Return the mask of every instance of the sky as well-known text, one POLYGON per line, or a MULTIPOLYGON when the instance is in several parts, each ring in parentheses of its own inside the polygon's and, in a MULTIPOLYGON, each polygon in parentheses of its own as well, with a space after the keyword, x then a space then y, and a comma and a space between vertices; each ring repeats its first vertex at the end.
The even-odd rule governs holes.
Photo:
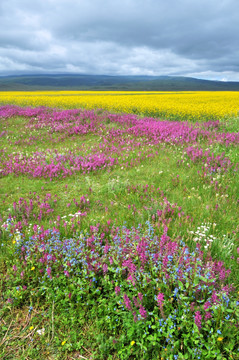
POLYGON ((239 0, 55 0, 0 0, 0 75, 60 73, 71 73, 117 75, 157 75, 187 76, 205 79, 228 81, 239 81, 239 0))

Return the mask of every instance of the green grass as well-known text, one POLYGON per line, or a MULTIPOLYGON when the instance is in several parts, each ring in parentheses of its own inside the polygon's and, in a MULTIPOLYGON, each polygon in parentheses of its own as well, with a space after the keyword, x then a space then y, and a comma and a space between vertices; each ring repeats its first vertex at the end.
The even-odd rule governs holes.
MULTIPOLYGON (((213 258, 224 262, 226 267, 232 269, 228 282, 233 283, 238 292, 239 286, 237 251, 239 246, 238 201, 239 197, 238 172, 231 170, 224 174, 217 174, 212 181, 197 175, 203 165, 184 158, 184 146, 160 145, 158 149, 158 156, 144 160, 140 165, 127 169, 117 166, 109 171, 104 170, 93 173, 76 175, 63 179, 50 180, 11 175, 0 178, 0 213, 3 223, 10 213, 19 216, 20 221, 22 214, 14 213, 13 204, 21 198, 34 199, 38 194, 41 200, 49 193, 53 195, 51 204, 54 211, 44 216, 39 224, 51 229, 58 216, 70 219, 69 214, 74 214, 78 209, 73 200, 79 201, 83 195, 89 199, 89 203, 82 211, 86 210, 86 215, 81 220, 78 230, 87 233, 91 225, 101 224, 103 230, 109 220, 116 226, 136 227, 141 224, 145 227, 146 220, 152 221, 152 216, 156 214, 164 196, 171 203, 180 206, 185 215, 179 218, 177 211, 168 223, 168 234, 173 240, 183 239, 192 251, 195 247, 194 234, 203 223, 210 223, 209 234, 215 237, 210 249, 205 252, 205 256, 211 254, 213 258), (142 189, 147 184, 150 190, 145 194, 142 189), (138 185, 138 193, 132 189, 138 185), (215 181, 219 183, 215 189, 215 181)), ((80 304, 71 303, 65 291, 74 290, 74 281, 69 285, 64 278, 59 278, 56 299, 53 295, 54 290, 49 287, 49 293, 37 295, 37 277, 29 269, 29 290, 26 298, 16 290, 18 281, 10 270, 17 261, 15 253, 15 244, 2 229, 2 245, 0 255, 1 278, 0 283, 1 294, 0 299, 0 357, 5 360, 14 359, 138 359, 134 344, 116 351, 109 344, 110 335, 105 324, 106 318, 104 297, 100 298, 102 305, 98 304, 93 317, 90 309, 94 306, 94 300, 89 298, 89 306, 85 302, 80 304), (18 300, 15 305, 6 302, 6 294, 11 292, 18 300)), ((53 145, 47 141, 47 133, 45 129, 38 130, 35 135, 46 136, 46 142, 35 142, 31 145, 26 144, 14 145, 15 141, 28 138, 31 134, 23 128, 29 120, 18 118, 14 118, 0 124, 0 132, 7 129, 9 136, 1 139, 1 147, 6 149, 9 154, 14 151, 31 152, 41 149, 55 148, 64 150, 79 146, 83 143, 88 147, 100 140, 94 135, 78 136, 53 145)), ((234 163, 239 162, 238 147, 213 144, 209 148, 217 154, 224 153, 234 163)), ((235 350, 223 350, 217 359, 238 359, 235 350)), ((230 119, 223 127, 228 132, 237 131, 237 119, 230 119)), ((68 225, 64 227, 61 220, 60 229, 66 238, 75 235, 68 225)), ((165 350, 151 359, 173 359, 171 354, 165 350)), ((155 228, 155 234, 161 236, 163 229, 162 224, 155 228)), ((209 146, 202 140, 199 146, 205 149, 209 146)), ((187 359, 194 359, 193 355, 189 353, 187 359)), ((36 219, 32 218, 29 222, 36 223, 36 219)))

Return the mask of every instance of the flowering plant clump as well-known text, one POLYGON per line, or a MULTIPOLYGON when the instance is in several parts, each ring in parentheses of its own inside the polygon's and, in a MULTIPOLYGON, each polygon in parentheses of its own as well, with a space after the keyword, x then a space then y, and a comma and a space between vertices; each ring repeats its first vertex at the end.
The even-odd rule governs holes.
MULTIPOLYGON (((0 164, 2 177, 11 174, 19 175, 24 174, 33 178, 43 178, 47 179, 64 178, 79 173, 83 174, 104 169, 110 169, 118 165, 128 168, 137 165, 147 158, 153 158, 158 154, 157 149, 151 148, 160 144, 177 145, 190 144, 202 137, 212 143, 233 144, 239 144, 239 135, 235 133, 223 133, 215 132, 215 126, 204 129, 201 125, 193 125, 187 122, 160 121, 150 117, 140 118, 135 115, 127 114, 110 114, 106 112, 99 114, 93 111, 77 109, 73 110, 54 110, 42 107, 34 109, 30 108, 21 108, 14 106, 2 106, 0 110, 0 117, 2 121, 15 116, 23 116, 30 119, 24 127, 34 135, 15 141, 10 140, 10 144, 17 146, 21 145, 29 147, 39 142, 44 143, 50 142, 54 144, 65 141, 71 137, 72 141, 76 136, 94 135, 101 139, 100 144, 88 147, 84 144, 75 149, 60 151, 49 149, 39 150, 38 145, 32 153, 15 151, 10 153, 5 149, 2 150, 0 164), (108 122, 115 124, 117 128, 108 128, 108 122), (46 131, 41 135, 36 135, 34 131, 46 131), (137 151, 137 156, 132 155, 137 151)), ((221 155, 215 157, 208 152, 201 149, 196 149, 189 146, 186 150, 188 156, 194 161, 202 158, 208 165, 207 171, 216 171, 219 167, 226 170, 231 167, 230 161, 221 155)))
POLYGON ((21 260, 15 264, 9 272, 14 275, 21 298, 17 296, 15 290, 8 290, 8 299, 17 304, 28 294, 32 286, 38 289, 35 296, 54 296, 59 302, 62 295, 53 293, 59 287, 59 282, 63 282, 71 304, 75 307, 79 301, 90 305, 88 312, 93 317, 100 313, 107 317, 103 327, 115 340, 111 345, 117 350, 123 359, 127 357, 126 343, 131 343, 134 353, 149 359, 154 354, 165 349, 172 354, 186 356, 189 349, 200 358, 204 359, 206 354, 211 354, 211 359, 222 350, 221 341, 217 341, 219 333, 225 344, 231 341, 232 335, 238 337, 239 315, 233 295, 235 291, 234 287, 226 283, 231 270, 226 269, 222 261, 214 261, 209 257, 204 261, 200 244, 196 245, 194 251, 190 251, 183 241, 175 242, 167 234, 167 226, 160 237, 155 236, 153 226, 148 221, 146 230, 141 227, 128 229, 127 227, 117 228, 112 227, 107 236, 99 231, 99 225, 90 229, 90 234, 82 234, 67 238, 61 238, 59 231, 55 228, 46 230, 35 228, 31 236, 21 237, 15 245, 17 258, 21 260), (124 329, 124 337, 120 336, 119 329, 124 329), (46 295, 46 288, 51 288, 50 292, 46 295))
MULTIPOLYGON (((27 228, 27 232, 29 232, 32 226, 32 222, 44 220, 48 220, 50 219, 50 223, 54 222, 51 219, 55 219, 54 223, 59 227, 61 225, 65 227, 69 224, 71 227, 74 226, 74 222, 78 222, 80 218, 85 217, 90 208, 90 201, 87 194, 81 196, 80 195, 78 199, 74 198, 72 199, 72 203, 68 203, 66 206, 77 212, 68 215, 70 217, 69 221, 65 220, 67 216, 66 215, 54 217, 55 215, 55 210, 59 199, 57 195, 53 195, 50 193, 46 193, 45 197, 41 197, 34 192, 33 194, 30 192, 27 198, 20 197, 18 201, 14 201, 11 206, 8 210, 9 214, 9 218, 6 222, 1 225, 3 229, 7 227, 7 221, 12 219, 12 220, 15 225, 14 229, 12 229, 12 233, 20 231, 24 228, 27 228)), ((38 228, 38 225, 34 224, 34 228, 38 228)))

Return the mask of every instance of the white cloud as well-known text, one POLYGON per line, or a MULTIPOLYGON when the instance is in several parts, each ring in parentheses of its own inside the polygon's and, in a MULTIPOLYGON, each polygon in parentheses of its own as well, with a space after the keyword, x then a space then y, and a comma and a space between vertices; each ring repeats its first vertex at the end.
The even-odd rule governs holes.
POLYGON ((239 10, 239 2, 235 0, 223 0, 219 2, 215 0, 167 0, 107 0, 103 2, 99 0, 43 0, 20 0, 2 0, 0 4, 0 75, 23 72, 27 73, 48 72, 80 72, 96 74, 129 75, 141 74, 154 75, 181 75, 215 79, 238 80, 239 68, 238 62, 239 54, 238 43, 239 23, 237 17, 239 10))

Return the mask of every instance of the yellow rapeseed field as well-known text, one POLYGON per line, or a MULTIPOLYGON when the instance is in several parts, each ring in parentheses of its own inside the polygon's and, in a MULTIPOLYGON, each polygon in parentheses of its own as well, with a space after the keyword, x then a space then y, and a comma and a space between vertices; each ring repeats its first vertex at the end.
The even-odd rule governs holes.
POLYGON ((115 112, 134 113, 149 116, 181 120, 202 120, 221 119, 230 116, 238 116, 239 112, 239 92, 157 92, 130 92, 108 91, 41 91, 35 92, 0 92, 0 105, 7 104, 14 104, 22 106, 45 106, 59 108, 73 108, 104 109, 115 112))

